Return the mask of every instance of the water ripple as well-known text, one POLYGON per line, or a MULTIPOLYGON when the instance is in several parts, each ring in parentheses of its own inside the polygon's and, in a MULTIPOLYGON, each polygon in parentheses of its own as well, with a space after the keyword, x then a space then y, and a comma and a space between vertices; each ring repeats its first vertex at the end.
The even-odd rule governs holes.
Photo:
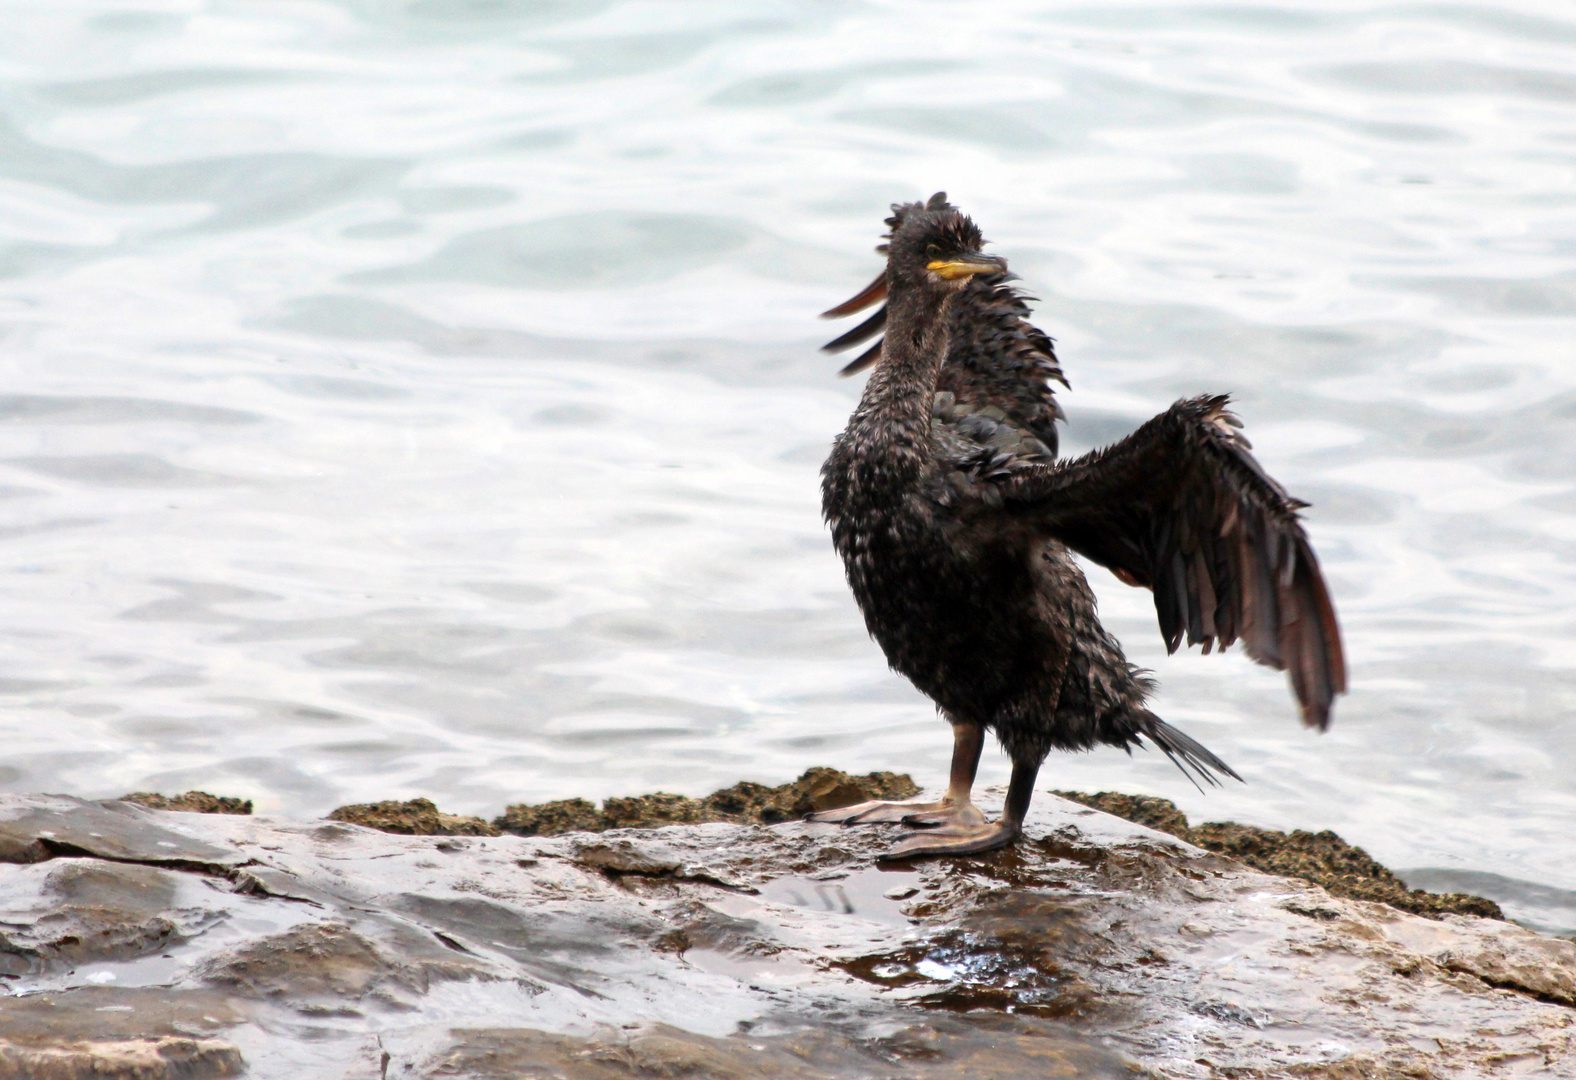
POLYGON ((1569 362, 1576 214, 1568 149, 1576 136, 1576 20, 1537 4, 1219 6, 1207 3, 825 5, 789 0, 764 5, 350 0, 167 12, 71 0, 17 11, 0 53, 0 327, 10 376, 0 402, 0 569, 9 585, 0 677, 9 746, 0 786, 97 794, 196 786, 254 798, 263 809, 317 814, 339 803, 419 793, 456 812, 495 813, 505 802, 785 780, 812 763, 944 773, 946 732, 867 640, 819 521, 816 468, 859 388, 833 378, 814 315, 869 278, 886 203, 946 188, 974 212, 1033 293, 1070 376, 1068 449, 1108 443, 1178 395, 1231 390, 1265 463, 1300 496, 1346 623, 1354 687, 1326 738, 1299 731, 1281 679, 1240 658, 1165 657, 1147 598, 1093 573, 1107 621, 1165 684, 1157 708, 1228 758, 1252 783, 1201 799, 1153 755, 1059 757, 1046 766, 1050 785, 1165 793, 1196 816, 1338 830, 1385 860, 1446 881, 1499 881, 1529 897, 1571 888, 1576 696, 1576 370, 1569 362))

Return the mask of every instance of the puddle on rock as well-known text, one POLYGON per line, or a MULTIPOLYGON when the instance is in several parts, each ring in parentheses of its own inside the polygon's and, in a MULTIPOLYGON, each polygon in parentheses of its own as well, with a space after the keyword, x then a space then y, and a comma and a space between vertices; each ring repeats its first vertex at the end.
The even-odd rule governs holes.
POLYGON ((795 961, 782 958, 779 954, 768 954, 757 952, 736 953, 710 948, 696 948, 683 953, 684 961, 696 969, 712 974, 724 976, 756 986, 791 986, 803 981, 807 975, 805 966, 795 961))
POLYGON ((1087 1016, 1101 1005, 1096 990, 1080 971, 1095 954, 1106 951, 1108 942, 1085 926, 1085 912, 1079 903, 1035 893, 1013 892, 1000 895, 962 923, 906 943, 902 947, 841 962, 836 965, 857 978, 889 988, 913 1004, 952 1011, 988 1009, 1062 1019, 1087 1016))
POLYGON ((909 869, 887 869, 872 867, 842 876, 819 878, 788 876, 769 881, 760 887, 761 899, 830 914, 895 925, 909 925, 911 920, 905 909, 907 904, 922 893, 924 882, 918 873, 909 869))
POLYGON ((987 1009, 1065 1019, 1087 1015, 1098 1006, 1095 988, 1078 973, 1055 962, 1043 949, 1003 942, 981 933, 952 930, 908 945, 901 949, 836 964, 861 980, 904 992, 903 997, 912 1004, 958 1012, 987 1009))

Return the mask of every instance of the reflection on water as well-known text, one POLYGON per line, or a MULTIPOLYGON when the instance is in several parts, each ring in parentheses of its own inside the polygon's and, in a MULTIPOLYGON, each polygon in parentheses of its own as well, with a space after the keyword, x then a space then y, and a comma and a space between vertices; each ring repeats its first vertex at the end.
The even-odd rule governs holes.
POLYGON ((1250 782, 1203 798, 1153 754, 1058 757, 1046 766, 1048 787, 1144 791, 1176 799, 1191 817, 1337 830, 1387 862, 1572 889, 1576 656, 1576 367, 1568 358, 1575 244, 1576 22, 1543 5, 1097 5, 887 6, 410 2, 136 7, 66 1, 10 13, 0 123, 0 330, 9 374, 0 401, 3 787, 99 795, 200 786, 298 815, 376 798, 427 795, 450 811, 494 814, 507 802, 783 781, 815 763, 943 776, 947 733, 867 640, 819 521, 816 468, 859 388, 835 379, 814 314, 868 279, 885 204, 944 188, 974 213, 1035 294, 1071 379, 1069 450, 1111 440, 1182 393, 1233 391, 1265 464, 1315 506, 1308 518, 1346 623, 1354 687, 1328 737, 1298 731, 1282 680, 1237 658, 1164 657, 1146 597, 1093 573, 1108 620, 1165 685, 1158 710, 1222 753, 1250 782))
POLYGON ((905 911, 908 901, 921 891, 920 875, 907 867, 900 869, 877 866, 850 874, 837 873, 824 878, 782 877, 764 883, 760 888, 762 898, 771 902, 802 908, 832 916, 847 916, 866 921, 906 926, 911 923, 905 911))

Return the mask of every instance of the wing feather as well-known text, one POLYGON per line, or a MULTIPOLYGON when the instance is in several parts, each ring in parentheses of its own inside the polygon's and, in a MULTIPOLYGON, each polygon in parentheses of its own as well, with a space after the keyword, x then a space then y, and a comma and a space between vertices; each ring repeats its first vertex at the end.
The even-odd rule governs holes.
POLYGON ((1186 644, 1225 648, 1239 639, 1252 659, 1287 673, 1307 725, 1326 728, 1334 697, 1346 689, 1346 674, 1339 627, 1326 584, 1296 511, 1306 505, 1292 498, 1253 459, 1223 396, 1184 399, 1119 443, 1070 462, 1022 465, 996 481, 1006 508, 1087 557, 1153 590, 1159 627, 1168 652, 1186 644))

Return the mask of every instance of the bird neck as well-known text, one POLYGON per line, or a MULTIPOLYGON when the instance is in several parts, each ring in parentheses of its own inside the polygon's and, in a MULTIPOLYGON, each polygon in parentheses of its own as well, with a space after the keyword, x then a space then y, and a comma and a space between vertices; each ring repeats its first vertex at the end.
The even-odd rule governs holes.
POLYGON ((922 455, 928 442, 933 399, 938 376, 949 347, 947 311, 954 295, 892 281, 889 286, 887 322, 880 361, 867 384, 850 426, 874 435, 873 442, 896 451, 922 455))

